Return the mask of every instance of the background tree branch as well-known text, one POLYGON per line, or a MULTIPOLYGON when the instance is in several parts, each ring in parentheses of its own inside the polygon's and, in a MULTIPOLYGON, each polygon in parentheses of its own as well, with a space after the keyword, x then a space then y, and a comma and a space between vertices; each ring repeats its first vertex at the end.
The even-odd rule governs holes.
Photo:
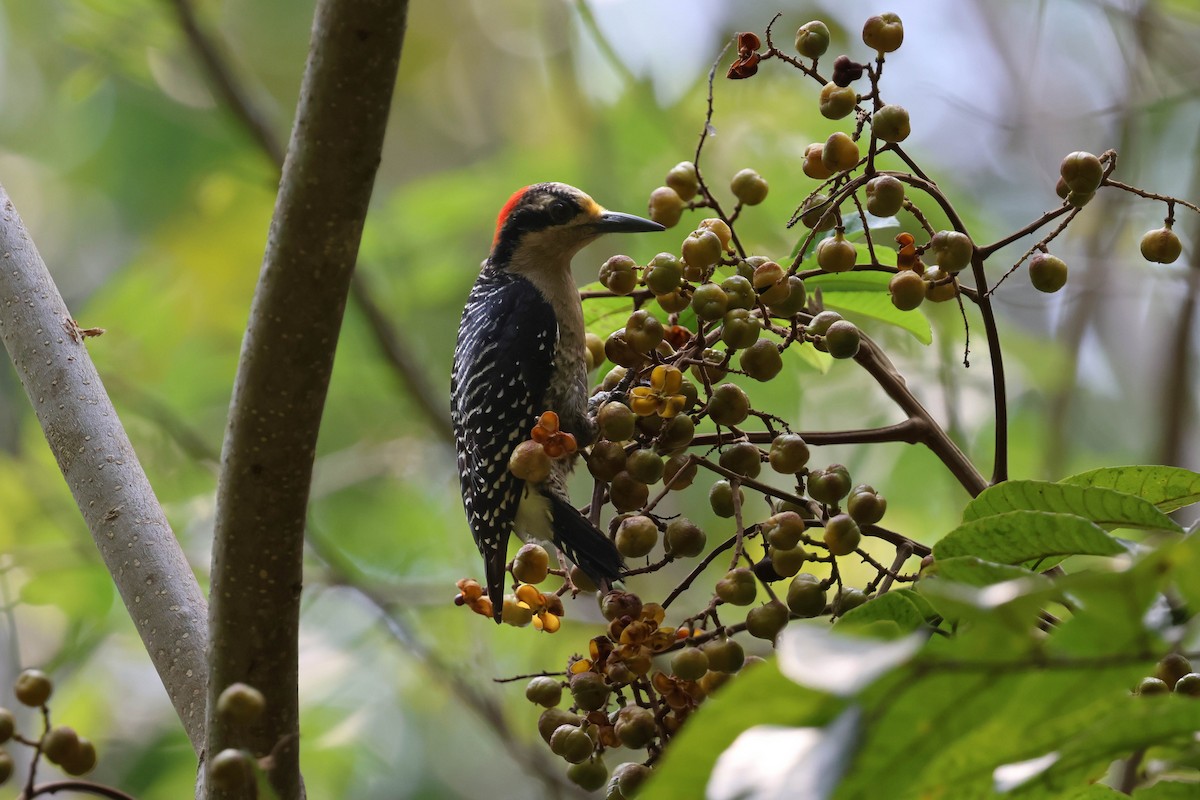
MULTIPOLYGON (((282 168, 284 155, 281 143, 267 122, 267 115, 254 103, 244 83, 216 41, 203 30, 197 18, 191 0, 167 0, 174 9, 185 40, 203 69, 212 89, 237 122, 249 135, 263 154, 278 168, 282 168)), ((451 442, 453 435, 443 392, 436 391, 432 386, 405 335, 391 320, 377 300, 365 275, 360 271, 354 274, 351 285, 351 298, 363 314, 386 362, 393 370, 412 401, 429 423, 433 432, 444 441, 451 442)))
POLYGON ((199 753, 204 737, 205 644, 207 636, 206 604, 195 577, 171 529, 85 347, 84 340, 7 192, 0 186, 0 334, 59 467, 192 744, 199 753))
MULTIPOLYGON (((262 269, 253 302, 232 397, 217 497, 210 613, 211 638, 207 752, 238 746, 275 757, 269 775, 273 789, 282 799, 303 796, 299 773, 297 677, 299 605, 306 510, 317 437, 351 278, 382 146, 406 22, 407 2, 388 0, 323 0, 317 5, 309 56, 262 269), (216 699, 225 687, 239 680, 258 687, 266 697, 267 713, 251 731, 235 730, 216 715, 216 699)), ((231 796, 207 787, 209 798, 231 796)))

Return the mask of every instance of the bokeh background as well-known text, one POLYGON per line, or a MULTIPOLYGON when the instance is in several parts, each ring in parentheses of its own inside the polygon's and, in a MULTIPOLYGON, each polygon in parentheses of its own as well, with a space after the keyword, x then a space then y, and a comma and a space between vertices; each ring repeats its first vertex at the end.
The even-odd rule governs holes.
MULTIPOLYGON (((914 132, 906 146, 956 202, 978 240, 992 241, 1054 207, 1057 164, 1069 150, 1120 150, 1119 179, 1164 193, 1200 199, 1200 11, 1192 0, 912 0, 810 3, 751 0, 465 0, 449 3, 414 1, 388 138, 359 262, 365 286, 399 336, 407 374, 388 358, 361 302, 347 311, 316 467, 302 641, 302 743, 309 796, 372 798, 559 797, 562 768, 540 742, 521 685, 492 679, 561 667, 599 631, 593 602, 573 601, 563 631, 553 636, 493 625, 450 604, 456 578, 483 572, 462 516, 452 451, 414 395, 413 376, 443 408, 459 310, 489 243, 496 212, 516 187, 547 179, 577 184, 610 208, 638 213, 672 164, 691 158, 704 117, 706 71, 734 31, 763 29, 778 10, 777 43, 788 51, 797 25, 821 17, 836 33, 831 52, 867 58, 857 33, 867 15, 893 9, 906 21, 905 46, 886 62, 885 97, 910 109, 914 132)), ((201 582, 206 582, 216 471, 232 379, 273 203, 276 168, 211 90, 167 0, 3 0, 0 4, 0 175, 80 324, 108 329, 88 347, 201 582)), ((1200 467, 1196 428, 1197 218, 1180 211, 1184 257, 1173 266, 1146 265, 1137 254, 1138 237, 1163 221, 1164 205, 1105 191, 1052 248, 1071 265, 1069 286, 1058 295, 1040 295, 1018 271, 994 295, 1007 348, 1013 477, 1055 478, 1100 465, 1158 462, 1200 467)), ((40 666, 57 678, 53 715, 97 741, 101 762, 94 776, 147 800, 190 796, 195 760, 68 494, 12 370, 3 368, 0 385, 0 687, 25 666, 40 666)), ((718 188, 740 167, 754 167, 772 184, 769 200, 745 213, 738 230, 755 252, 784 257, 796 240, 783 224, 812 184, 798 169, 803 148, 840 127, 817 114, 816 87, 779 62, 767 62, 754 80, 716 83, 715 115, 702 169, 718 188)), ((312 3, 299 0, 206 0, 196 13, 278 139, 286 140, 307 47, 312 3)), ((902 331, 863 322, 986 475, 991 463, 990 375, 979 321, 971 317, 971 368, 962 367, 965 338, 957 307, 930 308, 935 342, 927 348, 902 331)), ((820 449, 817 462, 842 462, 890 498, 888 525, 928 541, 952 527, 967 497, 934 458, 910 446, 820 449)), ((823 373, 798 366, 755 394, 804 430, 863 427, 899 421, 898 413, 852 364, 823 373)), ((658 237, 602 240, 575 259, 581 285, 614 252, 627 252, 642 262, 688 233, 683 225, 658 237)), ((720 529, 697 485, 674 503, 703 525, 720 529)), ((639 580, 636 590, 658 600, 686 568, 639 580)), ((993 282, 1024 251, 1025 241, 992 260, 993 282)), ((699 607, 712 582, 691 594, 699 607)))

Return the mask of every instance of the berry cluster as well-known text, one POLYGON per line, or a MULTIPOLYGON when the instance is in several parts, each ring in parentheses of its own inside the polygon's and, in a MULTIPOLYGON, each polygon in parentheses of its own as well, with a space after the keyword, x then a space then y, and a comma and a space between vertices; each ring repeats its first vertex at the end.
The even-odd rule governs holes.
POLYGON ((54 688, 52 680, 40 670, 28 669, 20 673, 14 685, 14 695, 21 704, 41 711, 44 731, 36 738, 24 736, 17 730, 15 716, 8 708, 0 708, 0 786, 12 777, 14 769, 13 757, 2 747, 10 742, 18 742, 35 750, 28 789, 33 787, 33 781, 39 759, 43 757, 60 768, 69 775, 78 776, 88 773, 95 767, 97 760, 96 750, 92 742, 78 734, 73 728, 63 725, 52 725, 48 703, 54 688))
MULTIPOLYGON (((817 108, 825 118, 853 123, 805 149, 800 171, 820 184, 798 199, 789 225, 805 229, 793 259, 749 252, 736 231, 741 213, 766 201, 769 182, 751 168, 730 177, 728 213, 699 166, 713 111, 711 104, 694 158, 676 164, 649 197, 649 217, 672 229, 691 211, 705 212, 672 252, 661 252, 644 264, 625 254, 612 257, 599 268, 599 284, 584 291, 585 301, 602 305, 586 341, 588 367, 612 364, 594 392, 598 439, 580 450, 595 484, 589 513, 598 526, 609 506, 608 532, 630 567, 627 578, 659 571, 673 562, 699 559, 684 579, 658 604, 629 591, 611 591, 600 602, 608 627, 560 672, 534 677, 526 697, 545 708, 537 726, 553 752, 568 761, 571 780, 591 791, 607 784, 609 800, 628 798, 680 726, 708 696, 757 657, 745 655, 739 634, 771 642, 794 619, 842 616, 917 574, 903 570, 911 557, 931 559, 929 547, 882 526, 888 501, 872 486, 854 481, 845 465, 814 463, 813 447, 900 441, 927 445, 973 495, 988 484, 911 395, 879 349, 855 323, 823 305, 821 284, 849 272, 885 274, 887 298, 898 311, 910 312, 930 301, 978 305, 991 346, 996 336, 986 266, 993 253, 1060 220, 1008 272, 1026 263, 1033 287, 1051 293, 1066 284, 1066 265, 1046 248, 1101 188, 1114 188, 1168 204, 1166 225, 1142 238, 1146 259, 1170 264, 1182 250, 1171 228, 1175 205, 1196 206, 1114 182, 1116 154, 1071 153, 1061 162, 1060 205, 1013 234, 985 247, 976 243, 948 198, 901 147, 913 130, 907 109, 884 101, 880 86, 886 58, 903 44, 903 22, 891 13, 868 18, 860 36, 874 56, 864 63, 839 54, 826 77, 818 70, 832 40, 828 26, 818 20, 801 25, 794 40, 799 59, 776 48, 770 35, 740 34, 729 79, 750 79, 771 58, 788 64, 820 85, 817 108), (800 433, 791 422, 756 408, 747 387, 781 375, 788 353, 858 362, 908 414, 908 423, 880 429, 800 433), (709 475, 708 503, 724 529, 706 532, 687 517, 665 509, 672 494, 702 479, 709 475), (645 763, 621 765, 610 779, 601 757, 606 749, 619 746, 646 751, 645 763), (679 595, 715 575, 703 606, 680 614, 672 606, 679 595), (875 572, 871 578, 851 587, 845 575, 846 558, 875 572), (879 217, 905 228, 890 247, 878 239, 879 217), (896 548, 891 567, 873 558, 867 540, 896 548), (948 220, 939 230, 928 219, 948 220)), ((595 590, 578 570, 552 570, 548 552, 526 544, 509 567, 519 587, 504 600, 504 622, 558 631, 564 593, 595 590), (564 581, 553 593, 535 587, 553 574, 564 581)), ((548 453, 558 422, 548 413, 511 469, 519 476, 549 474, 552 458, 573 456, 576 443, 548 453)), ((464 581, 457 601, 490 616, 477 583, 464 581)))
POLYGON ((1195 672, 1189 659, 1179 653, 1171 653, 1160 660, 1156 666, 1155 674, 1142 679, 1135 689, 1135 694, 1146 696, 1171 694, 1200 699, 1200 673, 1195 672))
MULTIPOLYGON (((227 748, 210 757, 206 766, 206 778, 212 786, 223 791, 233 792, 242 791, 256 784, 260 761, 249 751, 236 748, 227 748)), ((266 701, 260 690, 244 683, 233 683, 225 688, 218 697, 217 710, 221 722, 236 732, 247 730, 259 721, 266 708, 266 701)))

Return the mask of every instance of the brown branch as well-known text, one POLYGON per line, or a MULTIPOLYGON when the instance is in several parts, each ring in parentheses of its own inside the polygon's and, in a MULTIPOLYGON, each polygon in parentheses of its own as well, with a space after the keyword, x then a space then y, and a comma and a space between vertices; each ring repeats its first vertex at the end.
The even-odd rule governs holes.
POLYGON ((205 35, 201 29, 190 0, 169 0, 188 43, 208 74, 212 87, 229 110, 275 165, 282 165, 285 156, 282 146, 265 117, 254 105, 214 41, 205 35))
MULTIPOLYGON (((305 521, 315 447, 345 305, 382 146, 405 27, 408 3, 389 0, 320 0, 315 13, 312 42, 266 250, 236 376, 217 496, 210 598, 210 672, 206 751, 212 754, 232 746, 269 754, 278 742, 298 735, 297 677, 299 608, 305 521), (234 729, 216 713, 216 699, 224 688, 238 680, 256 687, 266 696, 266 710, 260 724, 234 738, 234 729)), ((303 796, 297 747, 277 750, 268 777, 274 791, 285 800, 303 796)), ((207 798, 232 797, 208 785, 207 798)))
POLYGON ((16 800, 32 800, 37 797, 49 795, 67 791, 107 798, 111 800, 135 800, 132 796, 112 787, 84 780, 63 780, 38 785, 29 792, 20 794, 16 800))
POLYGON ((195 577, 175 537, 53 279, 6 192, 0 186, 0 299, 0 334, 70 491, 196 752, 203 747, 206 621, 206 604, 195 577))

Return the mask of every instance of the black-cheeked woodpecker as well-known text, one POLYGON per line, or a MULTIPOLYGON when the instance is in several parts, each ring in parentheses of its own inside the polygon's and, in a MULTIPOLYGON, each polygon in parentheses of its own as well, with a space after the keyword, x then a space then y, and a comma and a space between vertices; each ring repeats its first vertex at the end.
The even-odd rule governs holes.
POLYGON ((561 183, 541 183, 517 191, 500 212, 490 255, 483 263, 461 317, 451 379, 451 411, 466 518, 485 564, 487 586, 497 623, 501 619, 508 539, 514 529, 522 539, 551 541, 602 588, 618 578, 623 563, 613 543, 571 504, 565 485, 571 459, 556 461, 549 478, 541 484, 527 484, 509 472, 510 455, 526 438, 541 412, 556 412, 561 430, 573 434, 581 445, 592 442, 595 426, 588 413, 584 322, 580 297, 570 271, 572 256, 603 233, 661 231, 662 225, 636 216, 607 211, 582 191, 561 183))

